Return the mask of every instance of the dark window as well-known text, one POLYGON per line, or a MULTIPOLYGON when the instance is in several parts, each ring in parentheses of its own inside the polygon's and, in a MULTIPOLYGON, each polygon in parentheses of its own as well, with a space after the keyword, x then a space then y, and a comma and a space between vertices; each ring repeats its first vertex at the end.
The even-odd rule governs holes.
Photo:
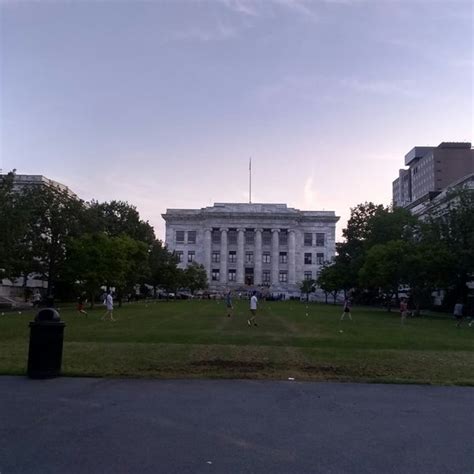
POLYGON ((236 251, 229 251, 229 256, 228 261, 231 263, 236 263, 236 251))
POLYGON ((319 265, 323 265, 324 263, 324 253, 317 253, 316 256, 317 260, 317 264, 319 265))
POLYGON ((231 281, 236 281, 236 270, 234 269, 230 269, 228 272, 228 280, 231 281))
POLYGON ((262 276, 262 282, 265 283, 269 283, 270 281, 270 271, 263 271, 262 276))
POLYGON ((270 263, 271 261, 271 256, 269 252, 264 252, 262 256, 262 262, 265 263, 270 263))
POLYGON ((228 235, 228 244, 234 245, 237 244, 237 232, 234 228, 234 230, 229 230, 228 235))
POLYGON ((305 271, 304 274, 304 280, 311 280, 312 278, 312 272, 310 271, 305 271))
POLYGON ((268 230, 264 230, 262 233, 262 244, 265 245, 270 245, 271 243, 271 237, 272 239, 271 232, 268 230))
POLYGON ((312 234, 310 233, 304 233, 304 246, 312 246, 312 234))
POLYGON ((320 247, 324 247, 325 243, 325 234, 323 233, 316 233, 316 246, 320 247))
POLYGON ((246 256, 245 261, 246 264, 252 264, 254 260, 253 256, 253 252, 246 252, 246 256))
POLYGON ((185 231, 176 231, 176 243, 184 243, 185 235, 185 231))
POLYGON ((218 230, 213 230, 212 233, 212 243, 215 244, 220 244, 221 242, 221 232, 218 230))
POLYGON ((187 240, 188 243, 191 244, 195 244, 196 242, 196 231, 188 231, 187 240))
POLYGON ((279 263, 286 264, 287 262, 287 252, 280 252, 279 255, 279 263))
POLYGON ((279 274, 279 282, 287 282, 287 272, 285 271, 280 271, 279 274))
POLYGON ((304 256, 304 263, 307 264, 312 264, 312 254, 310 253, 305 253, 304 256))
POLYGON ((282 230, 279 235, 279 244, 283 246, 288 244, 288 234, 287 230, 282 230))
POLYGON ((255 234, 253 230, 247 230, 245 233, 245 243, 249 245, 255 244, 254 243, 255 234))
POLYGON ((183 251, 176 251, 175 253, 178 259, 178 261, 180 264, 183 260, 183 251))
POLYGON ((188 260, 187 258, 188 263, 190 263, 194 261, 195 257, 195 252, 193 251, 188 251, 188 260))
POLYGON ((219 281, 220 272, 219 269, 212 269, 211 277, 212 281, 219 281))
POLYGON ((212 255, 212 263, 220 263, 220 252, 213 252, 212 255))

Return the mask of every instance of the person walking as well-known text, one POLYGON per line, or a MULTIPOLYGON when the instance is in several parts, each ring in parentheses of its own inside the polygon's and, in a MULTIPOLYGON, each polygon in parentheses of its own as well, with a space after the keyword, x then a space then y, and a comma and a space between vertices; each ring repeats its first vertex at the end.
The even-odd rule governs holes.
POLYGON ((458 328, 461 326, 463 319, 464 314, 464 309, 463 305, 461 301, 457 301, 456 305, 455 303, 453 314, 457 321, 456 327, 458 328))
POLYGON ((229 290, 226 295, 226 301, 227 315, 229 318, 233 316, 233 312, 232 295, 230 290, 229 290))
POLYGON ((404 324, 408 313, 408 304, 406 298, 402 298, 400 302, 400 308, 401 324, 404 324))
POLYGON ((343 318, 347 315, 352 322, 351 310, 352 304, 350 297, 347 297, 344 302, 343 312, 340 319, 341 321, 345 319, 343 318))
POLYGON ((86 300, 85 299, 83 294, 82 294, 78 297, 77 302, 77 311, 81 314, 83 314, 87 316, 88 313, 84 310, 84 304, 86 300))
POLYGON ((113 297, 110 290, 108 290, 105 298, 106 312, 102 318, 102 320, 106 320, 108 316, 111 322, 116 320, 113 317, 113 297))
POLYGON ((256 319, 257 308, 258 300, 256 294, 256 292, 254 291, 250 300, 250 309, 251 317, 247 320, 248 326, 252 326, 252 322, 254 326, 258 326, 256 319))

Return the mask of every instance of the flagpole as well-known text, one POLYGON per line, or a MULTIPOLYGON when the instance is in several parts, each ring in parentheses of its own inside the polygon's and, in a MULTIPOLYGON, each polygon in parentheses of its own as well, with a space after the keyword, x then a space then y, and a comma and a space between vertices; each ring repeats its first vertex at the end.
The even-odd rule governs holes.
POLYGON ((251 204, 252 200, 251 202, 251 158, 250 156, 249 163, 249 203, 251 204))

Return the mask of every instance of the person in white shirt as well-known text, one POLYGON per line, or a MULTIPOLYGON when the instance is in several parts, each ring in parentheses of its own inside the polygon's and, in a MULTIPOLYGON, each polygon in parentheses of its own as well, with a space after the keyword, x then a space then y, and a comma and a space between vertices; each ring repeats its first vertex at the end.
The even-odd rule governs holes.
POLYGON ((113 317, 113 298, 110 290, 108 290, 105 299, 104 303, 106 306, 106 312, 102 318, 102 320, 106 320, 109 315, 110 321, 116 321, 113 317))
POLYGON ((254 291, 250 300, 250 307, 251 317, 250 317, 247 322, 249 327, 250 326, 252 325, 253 322, 254 326, 258 326, 256 320, 256 315, 258 299, 257 300, 256 292, 254 291))

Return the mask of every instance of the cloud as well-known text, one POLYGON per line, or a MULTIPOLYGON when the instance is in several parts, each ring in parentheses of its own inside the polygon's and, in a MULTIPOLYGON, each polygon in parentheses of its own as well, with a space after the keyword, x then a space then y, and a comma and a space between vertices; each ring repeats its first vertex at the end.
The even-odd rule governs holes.
POLYGON ((253 17, 259 16, 258 8, 258 4, 254 1, 250 0, 219 0, 223 5, 233 12, 244 15, 248 16, 253 17))
POLYGON ((392 79, 388 80, 384 79, 369 79, 347 78, 343 78, 338 81, 340 86, 343 88, 358 92, 382 95, 399 95, 410 97, 418 97, 419 95, 415 88, 415 81, 406 79, 392 79))

